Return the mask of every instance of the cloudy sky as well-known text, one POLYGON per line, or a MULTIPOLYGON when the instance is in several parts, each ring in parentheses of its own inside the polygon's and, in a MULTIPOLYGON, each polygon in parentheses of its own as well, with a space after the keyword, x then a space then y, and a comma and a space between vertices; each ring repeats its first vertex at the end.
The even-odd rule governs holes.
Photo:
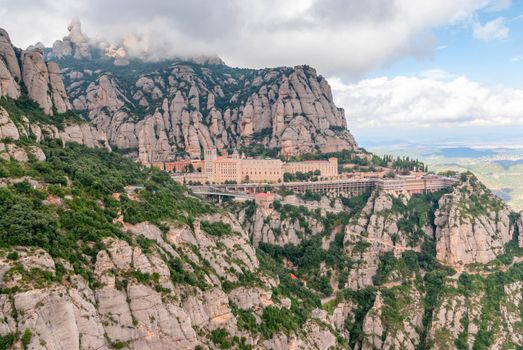
POLYGON ((346 109, 350 128, 361 134, 386 133, 392 129, 439 128, 460 129, 477 128, 486 132, 493 126, 512 126, 523 129, 523 0, 285 0, 88 0, 0 0, 0 25, 6 29, 17 46, 24 47, 40 41, 48 45, 66 34, 66 26, 74 16, 82 21, 84 32, 92 38, 123 40, 137 52, 151 52, 158 58, 186 54, 217 54, 230 65, 245 67, 265 67, 302 64, 312 65, 331 82, 337 104, 346 109))

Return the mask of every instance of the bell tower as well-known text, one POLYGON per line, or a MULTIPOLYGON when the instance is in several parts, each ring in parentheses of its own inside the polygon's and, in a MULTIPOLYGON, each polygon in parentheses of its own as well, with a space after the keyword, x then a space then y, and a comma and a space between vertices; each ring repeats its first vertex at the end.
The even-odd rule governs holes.
POLYGON ((217 158, 217 152, 216 148, 211 148, 209 149, 205 149, 204 152, 204 169, 207 180, 210 184, 214 182, 215 174, 215 162, 217 158))

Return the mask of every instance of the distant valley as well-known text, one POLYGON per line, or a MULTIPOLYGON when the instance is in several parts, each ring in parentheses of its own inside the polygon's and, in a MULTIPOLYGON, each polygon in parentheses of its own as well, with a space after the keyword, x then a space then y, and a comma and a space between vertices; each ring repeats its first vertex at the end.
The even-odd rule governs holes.
POLYGON ((437 173, 450 170, 459 171, 470 170, 479 177, 482 182, 517 211, 523 210, 523 148, 515 142, 502 141, 492 142, 483 145, 474 140, 462 142, 457 146, 452 140, 430 144, 417 141, 375 139, 373 140, 363 140, 362 146, 372 152, 379 154, 391 154, 400 156, 404 155, 417 158, 429 165, 429 169, 437 173))

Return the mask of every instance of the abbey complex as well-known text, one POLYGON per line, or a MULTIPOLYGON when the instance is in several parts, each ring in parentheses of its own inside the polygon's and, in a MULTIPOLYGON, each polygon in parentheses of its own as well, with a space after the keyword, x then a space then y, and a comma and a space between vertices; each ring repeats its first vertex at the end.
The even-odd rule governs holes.
POLYGON ((206 182, 216 184, 249 182, 264 183, 278 183, 283 182, 285 173, 291 174, 302 173, 312 173, 325 178, 332 178, 338 176, 338 163, 337 158, 332 157, 327 160, 315 160, 296 162, 283 162, 279 159, 268 159, 240 156, 236 150, 231 156, 217 156, 217 150, 213 148, 204 150, 204 161, 199 160, 172 162, 161 162, 151 163, 151 165, 166 171, 182 173, 174 177, 178 179, 182 179, 186 182, 206 182), (187 172, 188 169, 193 170, 187 172))
MULTIPOLYGON (((422 170, 410 171, 401 175, 400 171, 384 166, 380 167, 364 166, 358 167, 358 171, 345 171, 350 164, 339 165, 336 156, 325 159, 285 162, 280 159, 250 157, 240 156, 236 150, 231 155, 223 156, 217 156, 217 149, 204 149, 204 159, 164 162, 145 163, 146 166, 152 166, 171 173, 171 177, 177 182, 201 189, 201 185, 213 185, 213 188, 221 188, 229 192, 239 194, 258 192, 271 188, 276 190, 281 189, 287 189, 299 193, 311 192, 322 193, 338 193, 342 192, 348 195, 357 195, 371 191, 375 188, 379 188, 390 193, 404 193, 418 194, 437 191, 452 185, 458 180, 454 177, 450 177, 432 174, 428 174, 422 170)), ((358 157, 365 156, 361 152, 358 157)))

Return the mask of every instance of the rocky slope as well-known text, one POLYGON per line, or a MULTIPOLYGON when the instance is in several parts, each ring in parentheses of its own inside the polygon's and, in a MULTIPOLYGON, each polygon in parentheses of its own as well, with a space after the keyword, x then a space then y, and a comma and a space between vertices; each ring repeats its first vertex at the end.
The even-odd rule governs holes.
POLYGON ((42 112, 36 112, 36 115, 44 118, 35 118, 35 111, 30 111, 26 112, 17 108, 15 101, 0 101, 0 158, 7 160, 11 159, 23 162, 27 162, 31 156, 35 157, 39 160, 45 160, 45 156, 39 146, 38 143, 50 140, 59 140, 64 144, 71 142, 82 144, 88 147, 103 147, 109 149, 110 147, 104 134, 88 124, 79 120, 71 120, 57 126, 54 121, 46 118, 42 112), (35 140, 36 144, 24 145, 24 141, 29 140, 35 140))
POLYGON ((136 164, 101 149, 88 149, 75 144, 64 148, 44 141, 45 160, 26 163, 0 161, 0 173, 3 181, 0 187, 0 208, 3 214, 0 223, 0 314, 0 344, 8 348, 55 349, 100 349, 123 348, 135 349, 254 348, 285 349, 291 347, 306 349, 343 348, 342 326, 335 328, 318 319, 320 302, 304 288, 268 267, 270 260, 260 261, 245 232, 233 216, 193 197, 164 174, 151 170, 140 170, 136 164), (296 310, 309 310, 300 315, 296 310))
POLYGON ((295 195, 279 197, 275 210, 258 207, 251 204, 249 207, 243 208, 238 212, 238 219, 242 224, 251 234, 251 238, 252 244, 256 247, 261 243, 283 246, 289 244, 299 245, 302 241, 319 234, 325 230, 323 219, 328 213, 339 213, 343 211, 342 202, 338 199, 332 203, 327 197, 323 197, 318 201, 305 201, 295 195), (293 207, 302 207, 305 209, 300 212, 293 212, 293 207))
POLYGON ((471 178, 462 187, 457 187, 450 193, 441 198, 439 205, 440 208, 436 214, 436 223, 437 258, 443 262, 454 267, 474 263, 487 263, 493 260, 503 252, 505 244, 513 239, 515 222, 512 222, 510 217, 511 211, 500 199, 491 196, 488 190, 475 178, 471 178))
POLYGON ((342 322, 350 347, 357 349, 417 349, 514 348, 522 344, 519 334, 521 300, 522 254, 520 239, 521 218, 512 212, 469 173, 458 184, 444 192, 412 197, 406 194, 390 194, 378 191, 358 197, 346 198, 343 194, 317 198, 311 194, 298 198, 278 197, 271 210, 245 205, 231 204, 227 207, 235 213, 250 235, 252 243, 281 264, 308 287, 321 295, 324 312, 315 313, 326 322, 342 322))
POLYGON ((0 96, 8 96, 12 98, 18 98, 20 95, 20 88, 18 83, 21 79, 21 72, 18 60, 10 40, 8 33, 4 30, 0 28, 0 96))
POLYGON ((66 57, 71 56, 77 59, 92 59, 91 47, 89 40, 82 32, 80 20, 74 19, 66 29, 70 32, 61 40, 56 40, 53 44, 51 53, 49 54, 49 58, 60 59, 66 57))

